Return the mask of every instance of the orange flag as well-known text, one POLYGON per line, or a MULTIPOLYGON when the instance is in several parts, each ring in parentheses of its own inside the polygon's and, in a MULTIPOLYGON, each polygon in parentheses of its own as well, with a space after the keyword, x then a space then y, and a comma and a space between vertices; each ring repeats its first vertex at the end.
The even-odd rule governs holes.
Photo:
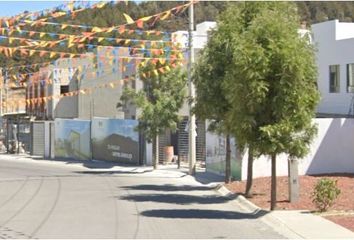
POLYGON ((120 28, 119 26, 118 32, 121 34, 125 32, 125 28, 126 27, 122 26, 120 28))
POLYGON ((136 21, 136 24, 138 28, 143 28, 143 24, 144 22, 140 19, 136 21))

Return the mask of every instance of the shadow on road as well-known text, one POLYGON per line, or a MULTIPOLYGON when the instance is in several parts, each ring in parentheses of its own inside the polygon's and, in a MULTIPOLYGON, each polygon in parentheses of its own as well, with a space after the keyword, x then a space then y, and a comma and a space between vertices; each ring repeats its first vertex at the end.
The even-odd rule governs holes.
POLYGON ((140 171, 138 172, 133 170, 131 171, 118 170, 114 171, 104 170, 95 170, 91 171, 90 170, 86 171, 74 171, 74 173, 83 174, 142 174, 147 172, 151 172, 153 170, 148 170, 140 171))
POLYGON ((203 184, 216 183, 223 183, 225 178, 223 177, 225 176, 218 175, 210 172, 202 171, 201 172, 197 172, 194 177, 195 177, 195 180, 203 184))
POLYGON ((148 184, 144 185, 126 186, 121 187, 121 188, 129 190, 138 190, 157 191, 169 192, 171 191, 175 192, 176 191, 202 191, 213 190, 214 188, 212 187, 198 186, 182 185, 180 186, 168 184, 162 185, 146 185, 148 184))
MULTIPOLYGON (((85 167, 91 169, 98 169, 96 168, 105 169, 109 169, 117 166, 124 167, 133 167, 137 165, 135 164, 128 164, 115 162, 111 161, 91 160, 82 160, 67 158, 56 157, 55 159, 51 159, 52 161, 63 162, 66 164, 70 165, 71 164, 81 164, 85 167)), ((37 160, 43 159, 43 157, 36 159, 37 160)))
POLYGON ((209 210, 195 209, 162 209, 160 210, 149 210, 141 212, 142 216, 150 217, 167 218, 184 218, 207 219, 231 219, 235 220, 240 219, 256 219, 263 216, 269 212, 263 210, 253 213, 245 213, 234 211, 209 210))
POLYGON ((212 196, 206 195, 202 196, 198 196, 179 194, 138 194, 136 195, 129 195, 120 197, 120 199, 125 200, 139 202, 150 202, 167 203, 184 205, 191 204, 215 204, 224 203, 229 201, 233 199, 225 197, 219 196, 212 196))

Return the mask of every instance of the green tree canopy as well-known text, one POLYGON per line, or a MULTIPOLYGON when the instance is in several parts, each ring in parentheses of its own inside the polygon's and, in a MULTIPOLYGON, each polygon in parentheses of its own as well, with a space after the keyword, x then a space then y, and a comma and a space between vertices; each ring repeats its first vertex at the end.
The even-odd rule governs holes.
MULTIPOLYGON (((316 132, 316 127, 312 123, 312 119, 315 115, 315 109, 320 96, 316 88, 317 72, 313 45, 309 44, 305 38, 301 38, 298 32, 299 19, 296 6, 292 3, 277 2, 271 3, 253 3, 249 2, 240 8, 230 8, 223 17, 220 30, 232 30, 231 26, 235 26, 231 39, 232 57, 226 72, 224 84, 224 91, 231 107, 228 113, 229 121, 233 123, 233 130, 238 142, 245 144, 252 142, 260 153, 272 156, 272 177, 275 177, 275 163, 276 155, 280 153, 286 153, 294 157, 302 157, 307 153, 310 143, 316 132), (260 9, 250 22, 244 22, 246 12, 254 12, 254 6, 260 9), (238 31, 243 24, 243 31, 238 31)), ((275 205, 273 203, 275 191, 272 187, 272 209, 275 205)))
MULTIPOLYGON (((153 145, 158 149, 158 141, 157 137, 168 129, 172 130, 176 130, 179 119, 178 111, 182 106, 185 100, 186 94, 186 73, 180 68, 171 69, 171 71, 165 74, 153 75, 149 77, 140 74, 144 86, 142 90, 137 91, 127 88, 124 91, 121 99, 126 102, 131 102, 139 108, 140 114, 138 114, 139 123, 137 131, 138 130, 143 133, 147 141, 153 141, 153 145)), ((169 65, 169 63, 161 64, 155 65, 149 64, 140 69, 141 73, 158 68, 169 65)), ((155 153, 155 158, 154 167, 157 167, 158 156, 155 153)))

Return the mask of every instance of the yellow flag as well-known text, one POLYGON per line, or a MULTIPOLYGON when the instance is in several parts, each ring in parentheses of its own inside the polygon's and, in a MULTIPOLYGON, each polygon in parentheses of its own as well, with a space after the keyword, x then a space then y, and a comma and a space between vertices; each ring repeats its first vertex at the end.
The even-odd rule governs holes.
POLYGON ((29 52, 29 56, 32 56, 35 52, 35 50, 30 50, 29 52))
POLYGON ((134 20, 128 15, 124 13, 123 14, 128 24, 130 24, 134 23, 134 20))
POLYGON ((39 45, 39 46, 44 47, 45 47, 50 43, 43 41, 41 41, 39 45))
POLYGON ((146 21, 150 20, 152 17, 153 16, 146 16, 148 17, 144 17, 139 20, 141 20, 145 22, 146 21))
POLYGON ((172 11, 168 11, 159 19, 164 20, 170 16, 171 12, 172 11))
POLYGON ((9 55, 12 56, 13 54, 13 49, 9 48, 8 51, 9 51, 9 55))
POLYGON ((115 28, 116 27, 112 27, 107 30, 108 33, 112 32, 115 28))
POLYGON ((96 6, 97 8, 101 8, 105 6, 107 3, 108 2, 100 2, 102 3, 98 3, 96 6))
POLYGON ((103 37, 99 37, 98 40, 98 42, 101 42, 105 39, 103 37))
POLYGON ((65 24, 62 24, 61 29, 63 30, 67 27, 69 26, 65 24))
POLYGON ((70 36, 68 40, 69 44, 70 43, 74 42, 75 38, 75 36, 70 36))
POLYGON ((22 33, 22 29, 21 31, 20 27, 16 27, 16 30, 20 33, 22 33))
POLYGON ((54 58, 56 56, 56 52, 51 52, 50 54, 50 58, 54 58))
POLYGON ((85 42, 87 38, 85 37, 84 37, 78 41, 81 42, 79 43, 85 42))
POLYGON ((159 60, 162 65, 164 65, 166 61, 165 59, 161 58, 159 60))
POLYGON ((73 1, 68 3, 67 2, 67 6, 70 11, 73 11, 74 6, 74 2, 73 1))
POLYGON ((102 32, 103 30, 101 28, 97 27, 93 27, 91 31, 92 32, 102 32))
POLYGON ((44 37, 46 34, 45 32, 41 32, 40 34, 40 38, 44 37))

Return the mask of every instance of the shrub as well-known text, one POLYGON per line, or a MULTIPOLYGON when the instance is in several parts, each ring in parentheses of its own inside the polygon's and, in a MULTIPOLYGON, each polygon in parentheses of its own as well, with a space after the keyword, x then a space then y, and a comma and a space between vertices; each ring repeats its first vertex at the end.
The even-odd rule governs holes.
POLYGON ((341 191, 340 190, 337 186, 337 180, 332 180, 327 178, 323 178, 319 180, 315 186, 313 194, 313 199, 312 201, 321 212, 325 211, 334 204, 334 203, 336 199, 339 195, 341 191))

